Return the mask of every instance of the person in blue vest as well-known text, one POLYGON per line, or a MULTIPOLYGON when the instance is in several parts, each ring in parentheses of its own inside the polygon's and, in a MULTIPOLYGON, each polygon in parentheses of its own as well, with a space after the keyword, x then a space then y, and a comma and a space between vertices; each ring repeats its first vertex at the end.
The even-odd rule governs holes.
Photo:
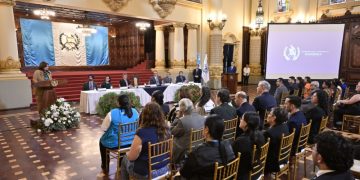
MULTIPOLYGON (((101 167, 104 173, 108 172, 107 171, 106 166, 110 162, 106 162, 106 148, 115 149, 119 148, 118 140, 118 136, 119 126, 121 124, 131 123, 137 121, 139 117, 139 115, 136 109, 131 107, 130 102, 128 95, 124 94, 118 97, 118 101, 119 107, 111 110, 106 116, 102 123, 101 127, 105 132, 100 139, 99 146, 100 146, 101 162, 102 162, 101 167)), ((132 133, 126 134, 121 134, 121 141, 120 148, 129 147, 133 141, 136 130, 134 128, 132 133)))

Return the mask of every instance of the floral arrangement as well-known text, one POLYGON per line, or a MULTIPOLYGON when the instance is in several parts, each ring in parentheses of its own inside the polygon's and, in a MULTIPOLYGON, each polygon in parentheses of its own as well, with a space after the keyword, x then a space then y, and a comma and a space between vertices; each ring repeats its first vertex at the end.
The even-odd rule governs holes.
POLYGON ((195 85, 185 85, 187 86, 183 86, 176 91, 175 94, 174 101, 176 102, 180 101, 180 93, 187 94, 190 96, 190 99, 194 104, 200 99, 201 95, 201 88, 199 86, 195 85))
MULTIPOLYGON (((118 105, 117 103, 119 94, 117 94, 113 92, 106 94, 100 98, 96 108, 96 111, 100 117, 105 117, 110 110, 114 108, 118 107, 118 105)), ((138 110, 140 110, 141 106, 140 100, 138 96, 134 95, 136 94, 132 92, 120 92, 120 95, 125 94, 127 94, 128 95, 131 102, 131 106, 132 106, 138 110)))
POLYGON ((55 104, 51 105, 48 109, 47 108, 41 118, 39 125, 41 130, 49 132, 54 131, 65 130, 71 128, 78 127, 80 120, 80 113, 70 106, 70 104, 66 102, 64 98, 60 98, 56 100, 55 104))

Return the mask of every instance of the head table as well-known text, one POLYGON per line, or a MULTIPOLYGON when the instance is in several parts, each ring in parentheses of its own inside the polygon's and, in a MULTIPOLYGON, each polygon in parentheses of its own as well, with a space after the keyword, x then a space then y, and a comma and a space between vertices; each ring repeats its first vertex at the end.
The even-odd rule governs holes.
MULTIPOLYGON (((163 91, 164 95, 164 102, 173 102, 176 91, 183 86, 190 85, 188 84, 166 84, 163 86, 149 86, 151 87, 140 86, 137 88, 123 88, 109 89, 98 91, 100 90, 82 91, 81 90, 80 101, 80 112, 83 112, 93 114, 97 114, 96 109, 96 105, 97 105, 100 98, 104 95, 111 92, 115 92, 115 93, 119 94, 122 92, 131 92, 135 93, 135 95, 139 97, 141 105, 144 106, 151 101, 151 94, 154 90, 158 90, 163 91)), ((199 83, 192 83, 190 84, 195 84, 201 88, 201 84, 199 83)))

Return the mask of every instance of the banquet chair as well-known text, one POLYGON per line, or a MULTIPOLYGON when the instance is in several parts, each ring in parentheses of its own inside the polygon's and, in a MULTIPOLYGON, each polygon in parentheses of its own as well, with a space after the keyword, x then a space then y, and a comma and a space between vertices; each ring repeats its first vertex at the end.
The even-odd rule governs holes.
POLYGON ((281 164, 279 168, 281 169, 279 170, 281 171, 277 172, 272 173, 275 175, 275 179, 279 179, 277 178, 286 173, 288 176, 288 180, 290 180, 290 167, 289 162, 291 151, 292 145, 294 138, 295 132, 295 128, 292 133, 290 135, 286 136, 282 135, 280 144, 280 148, 278 156, 278 160, 279 162, 286 161, 286 163, 285 164, 281 164))
POLYGON ((130 138, 135 135, 135 133, 139 125, 137 120, 136 122, 134 122, 123 124, 119 124, 118 139, 118 147, 119 148, 115 149, 106 148, 106 171, 109 172, 109 161, 112 159, 116 159, 118 160, 117 169, 116 173, 118 174, 120 172, 120 168, 119 165, 123 156, 127 153, 126 152, 130 150, 130 147, 125 148, 121 148, 121 140, 122 138, 127 139, 125 138, 130 138))
POLYGON ((327 126, 327 123, 329 118, 330 117, 327 116, 323 117, 320 124, 319 131, 318 130, 319 133, 323 131, 324 131, 327 126))
POLYGON ((293 93, 294 96, 298 96, 299 94, 299 89, 295 89, 293 93))
POLYGON ((289 93, 287 92, 283 92, 281 95, 280 105, 284 105, 285 101, 285 100, 289 95, 289 93))
POLYGON ((264 173, 265 165, 267 157, 270 140, 270 138, 268 138, 267 141, 268 142, 261 147, 260 148, 260 152, 258 158, 256 155, 257 149, 256 145, 253 146, 252 155, 252 169, 249 173, 249 180, 250 180, 254 179, 252 178, 258 176, 257 180, 258 179, 263 179, 264 177, 264 173))
POLYGON ((224 128, 225 126, 224 131, 223 138, 221 139, 226 140, 230 140, 228 141, 233 142, 235 140, 236 136, 236 129, 238 120, 237 117, 236 118, 229 120, 224 121, 224 128))
POLYGON ((310 132, 312 121, 311 119, 308 124, 304 126, 303 124, 301 127, 301 128, 298 141, 296 147, 297 151, 294 158, 295 159, 294 166, 294 179, 296 179, 297 169, 297 163, 302 157, 304 161, 304 176, 306 176, 306 155, 307 151, 305 149, 307 146, 308 139, 310 132))
POLYGON ((232 179, 236 180, 237 178, 237 172, 239 167, 240 159, 241 154, 239 152, 237 156, 235 159, 224 166, 218 164, 220 163, 216 162, 215 161, 214 178, 212 179, 217 180, 227 180, 232 179))
POLYGON ((358 115, 359 116, 351 115, 343 115, 342 129, 340 130, 345 131, 346 131, 354 133, 359 133, 360 135, 360 116, 358 115), (352 128, 356 127, 356 131, 354 132, 352 132, 352 128))
POLYGON ((189 150, 188 152, 189 154, 192 150, 194 148, 200 144, 204 142, 205 139, 203 135, 203 129, 195 130, 192 128, 191 129, 190 137, 189 150))
POLYGON ((172 165, 171 163, 172 159, 173 141, 173 137, 172 137, 168 139, 157 143, 152 144, 150 141, 148 144, 148 178, 149 180, 153 180, 166 179, 171 178, 172 174, 172 165), (158 165, 162 163, 166 163, 165 167, 160 168, 156 167, 158 165))

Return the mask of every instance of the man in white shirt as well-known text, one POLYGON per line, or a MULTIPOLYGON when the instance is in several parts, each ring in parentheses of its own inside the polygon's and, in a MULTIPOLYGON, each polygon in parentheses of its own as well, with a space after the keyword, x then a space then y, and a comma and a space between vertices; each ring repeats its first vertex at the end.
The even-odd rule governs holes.
POLYGON ((250 73, 250 69, 249 64, 245 64, 247 65, 243 68, 243 85, 248 85, 248 81, 250 73))

